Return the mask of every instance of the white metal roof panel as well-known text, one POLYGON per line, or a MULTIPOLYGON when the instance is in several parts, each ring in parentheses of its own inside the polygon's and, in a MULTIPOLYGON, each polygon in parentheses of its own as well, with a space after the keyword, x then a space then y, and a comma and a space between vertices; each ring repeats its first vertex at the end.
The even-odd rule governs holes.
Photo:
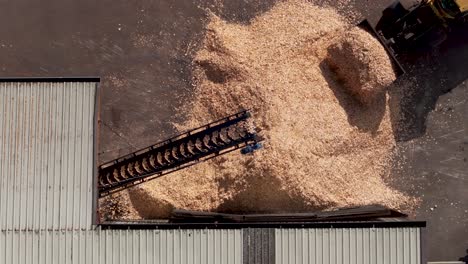
POLYGON ((41 264, 51 264, 55 263, 66 264, 78 263, 115 264, 147 263, 158 264, 242 264, 242 230, 236 229, 232 230, 201 230, 103 230, 53 231, 0 231, 0 264, 34 263, 41 264))
POLYGON ((324 228, 322 229, 276 229, 275 236, 275 264, 336 264, 340 263, 349 264, 421 264, 420 228, 324 228))
POLYGON ((88 229, 92 226, 93 204, 94 120, 95 97, 97 86, 96 82, 49 82, 43 80, 39 82, 0 82, 0 230, 88 229))

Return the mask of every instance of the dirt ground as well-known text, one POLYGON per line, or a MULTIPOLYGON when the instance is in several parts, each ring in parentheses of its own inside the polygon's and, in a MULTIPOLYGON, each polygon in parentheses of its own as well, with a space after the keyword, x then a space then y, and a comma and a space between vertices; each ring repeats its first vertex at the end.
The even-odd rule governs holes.
MULTIPOLYGON (((181 107, 192 90, 190 82, 190 64, 193 51, 199 44, 205 21, 207 7, 228 20, 247 23, 251 17, 270 8, 275 0, 203 1, 199 0, 187 1, 143 1, 104 0, 99 2, 88 0, 76 1, 50 0, 45 3, 31 0, 4 1, 0 6, 0 76, 101 76, 102 100, 99 154, 100 162, 105 161, 156 142, 171 135, 174 131, 169 123, 180 118, 174 110, 181 107)), ((454 260, 462 256, 468 246, 468 172, 466 160, 468 139, 466 131, 468 110, 467 106, 468 82, 468 32, 461 30, 438 50, 435 55, 421 59, 405 78, 413 82, 418 89, 406 102, 405 107, 408 129, 399 135, 399 145, 404 149, 400 158, 406 162, 396 173, 402 175, 393 182, 396 188, 422 196, 423 203, 414 217, 428 221, 428 260, 454 260)), ((344 1, 319 1, 339 4, 345 15, 360 12, 374 23, 380 11, 391 1, 375 1, 357 0, 353 3, 343 6, 344 1)), ((392 89, 406 89, 396 86, 392 89)))

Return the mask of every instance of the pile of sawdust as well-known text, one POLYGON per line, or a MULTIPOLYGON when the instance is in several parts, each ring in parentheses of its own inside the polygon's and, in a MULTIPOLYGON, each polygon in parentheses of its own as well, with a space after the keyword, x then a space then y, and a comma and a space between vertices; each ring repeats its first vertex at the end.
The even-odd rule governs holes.
MULTIPOLYGON (((198 51, 194 60, 195 91, 191 107, 185 109, 187 121, 176 126, 180 130, 196 127, 244 108, 252 110, 254 118, 265 140, 263 149, 251 155, 232 153, 158 179, 129 190, 131 202, 142 218, 156 218, 167 217, 172 208, 229 212, 288 212, 318 209, 328 209, 355 205, 380 204, 399 209, 405 208, 415 200, 387 186, 383 179, 389 176, 395 144, 386 93, 363 106, 348 93, 349 87, 343 84, 337 60, 333 72, 325 61, 330 52, 327 47, 348 42, 340 37, 351 28, 334 10, 315 6, 304 1, 279 2, 269 11, 257 17, 248 25, 228 23, 213 15, 207 27, 203 47, 198 51)), ((358 72, 351 73, 361 81, 357 84, 364 88, 368 84, 383 84, 379 78, 394 75, 389 59, 381 57, 385 52, 370 35, 359 32, 359 44, 363 44, 366 49, 366 60, 361 60, 371 73, 363 78, 358 72)))
POLYGON ((363 103, 367 104, 374 100, 385 91, 385 88, 389 86, 396 78, 395 74, 392 70, 392 65, 386 52, 380 45, 379 41, 369 41, 369 34, 362 29, 356 27, 345 34, 338 42, 331 45, 328 49, 327 63, 336 74, 339 80, 343 83, 343 87, 347 89, 356 99, 363 103))

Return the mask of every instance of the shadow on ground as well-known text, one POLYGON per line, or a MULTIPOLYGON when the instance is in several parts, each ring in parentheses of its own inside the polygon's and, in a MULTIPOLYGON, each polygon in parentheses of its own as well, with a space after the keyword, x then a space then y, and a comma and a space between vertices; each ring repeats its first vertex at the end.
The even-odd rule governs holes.
POLYGON ((455 29, 450 35, 446 42, 432 52, 409 61, 403 62, 408 71, 397 84, 392 87, 389 91, 391 97, 400 102, 401 110, 401 114, 398 122, 401 127, 396 130, 396 135, 398 141, 405 141, 420 137, 425 134, 427 118, 428 114, 434 109, 438 99, 440 96, 450 91, 468 78, 468 26, 467 27, 455 29))
MULTIPOLYGON (((235 193, 232 196, 222 200, 220 205, 214 210, 217 212, 246 214, 247 213, 257 213, 304 212, 322 210, 327 206, 323 206, 324 202, 319 203, 318 199, 316 204, 312 203, 313 199, 307 199, 311 197, 300 196, 300 190, 288 189, 284 189, 284 182, 277 178, 274 172, 266 169, 262 172, 262 176, 246 172, 241 184, 235 179, 231 177, 219 177, 216 179, 220 193, 235 193)), ((249 164, 244 167, 248 168, 249 164)))
POLYGON ((386 107, 386 98, 384 93, 378 95, 372 103, 368 105, 364 105, 347 92, 347 90, 342 82, 338 79, 336 75, 330 68, 325 61, 320 63, 321 71, 330 88, 347 114, 349 124, 355 126, 362 131, 374 134, 376 133, 384 116, 386 107))

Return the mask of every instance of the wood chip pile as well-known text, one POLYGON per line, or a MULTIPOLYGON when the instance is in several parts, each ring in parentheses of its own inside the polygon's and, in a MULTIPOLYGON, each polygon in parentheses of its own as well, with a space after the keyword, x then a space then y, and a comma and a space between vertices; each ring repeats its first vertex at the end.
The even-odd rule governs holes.
POLYGON ((389 86, 396 78, 395 74, 392 70, 392 65, 389 57, 378 41, 370 41, 368 33, 362 29, 357 27, 350 30, 338 41, 329 47, 326 62, 336 74, 338 79, 342 82, 344 88, 358 100, 365 104, 369 104, 385 91, 385 88, 389 86))
POLYGON ((190 109, 180 109, 186 113, 187 121, 176 125, 180 131, 199 126, 235 112, 243 108, 252 109, 253 116, 265 140, 263 149, 249 156, 235 152, 155 180, 129 190, 129 199, 141 218, 165 218, 173 208, 237 213, 254 212, 297 212, 318 209, 331 209, 345 206, 379 204, 398 209, 405 209, 414 204, 415 200, 389 187, 385 180, 390 178, 395 145, 390 111, 398 111, 389 108, 385 88, 395 76, 389 60, 383 49, 373 37, 362 31, 353 30, 345 35, 353 27, 332 9, 319 7, 304 1, 280 2, 267 12, 257 17, 248 25, 227 23, 212 14, 208 23, 204 43, 194 59, 194 94, 190 109), (380 96, 368 96, 375 91, 379 91, 380 96))

